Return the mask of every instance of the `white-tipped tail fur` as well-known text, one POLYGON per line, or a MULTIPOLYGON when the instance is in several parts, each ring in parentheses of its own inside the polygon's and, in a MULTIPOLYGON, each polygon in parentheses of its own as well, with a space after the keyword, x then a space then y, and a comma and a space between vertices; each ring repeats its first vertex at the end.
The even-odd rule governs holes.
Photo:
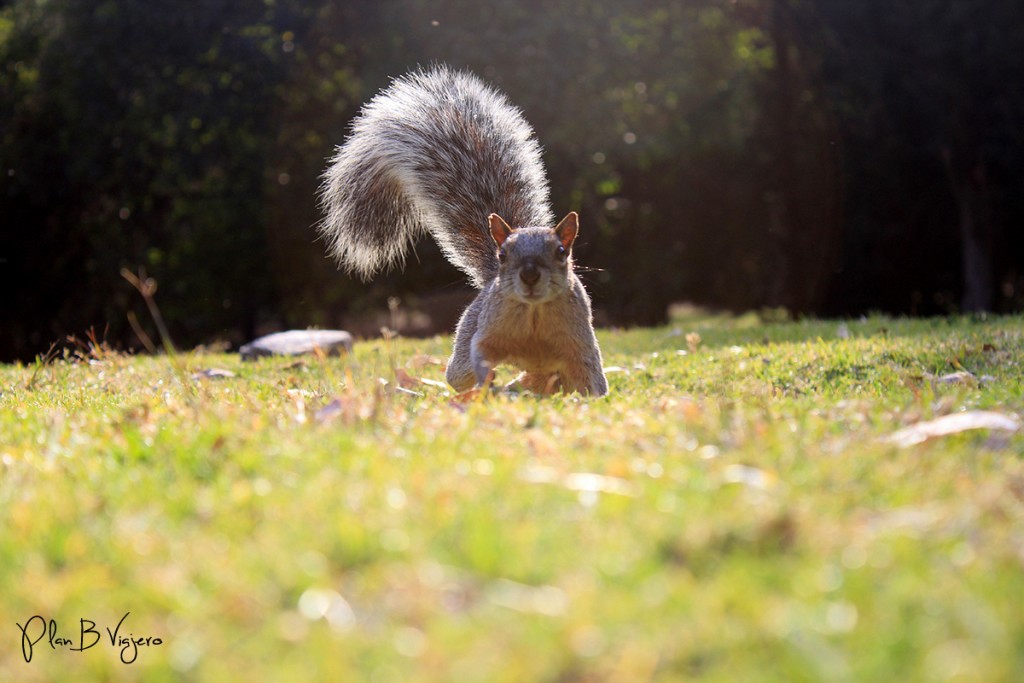
POLYGON ((318 229, 329 242, 330 250, 342 265, 366 278, 385 267, 403 263, 408 245, 423 232, 429 232, 452 263, 468 274, 476 287, 483 287, 496 274, 498 265, 488 228, 488 215, 496 212, 514 227, 550 225, 553 221, 540 148, 522 114, 503 95, 469 74, 438 67, 401 77, 366 104, 353 123, 351 136, 338 148, 325 174, 320 196, 327 215, 318 229))

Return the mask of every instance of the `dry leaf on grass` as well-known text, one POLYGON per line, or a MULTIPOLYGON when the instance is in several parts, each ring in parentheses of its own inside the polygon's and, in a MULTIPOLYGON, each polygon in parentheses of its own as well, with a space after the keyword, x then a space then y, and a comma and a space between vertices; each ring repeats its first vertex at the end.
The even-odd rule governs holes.
POLYGON ((977 381, 976 377, 971 373, 966 371, 959 371, 932 378, 934 382, 940 384, 975 384, 977 381))
POLYGON ((209 368, 197 372, 192 375, 194 380, 209 379, 224 379, 236 377, 236 374, 228 370, 219 368, 209 368))
POLYGON ((345 412, 346 407, 341 398, 335 398, 321 408, 315 413, 314 418, 317 422, 325 422, 340 416, 345 412))
POLYGON ((995 380, 992 376, 986 375, 979 377, 967 371, 959 371, 936 377, 929 375, 925 376, 935 384, 977 386, 991 383, 995 380))
POLYGON ((930 439, 946 436, 966 431, 980 429, 999 430, 1013 432, 1020 428, 1020 423, 1016 418, 999 413, 988 411, 970 411, 946 415, 932 420, 915 424, 899 430, 887 437, 886 441, 893 443, 902 448, 918 444, 930 439))
POLYGON ((426 386, 441 390, 447 393, 449 387, 446 383, 431 379, 414 377, 401 367, 395 369, 395 374, 396 380, 400 389, 409 390, 414 390, 426 386))
POLYGON ((395 377, 398 384, 401 388, 410 389, 420 386, 420 380, 413 377, 405 370, 402 368, 395 368, 395 377))

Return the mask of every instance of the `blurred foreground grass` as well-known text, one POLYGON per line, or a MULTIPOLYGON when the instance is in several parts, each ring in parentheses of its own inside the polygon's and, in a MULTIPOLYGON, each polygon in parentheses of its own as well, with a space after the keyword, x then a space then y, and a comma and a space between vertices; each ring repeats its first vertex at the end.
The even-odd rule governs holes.
POLYGON ((96 351, 76 361, 0 368, 0 680, 113 680, 562 681, 1019 681, 1024 675, 1024 431, 971 430, 904 447, 886 439, 903 428, 961 411, 992 411, 1017 421, 1024 412, 1024 320, 1018 318, 762 323, 755 318, 690 319, 665 328, 601 333, 613 393, 606 398, 499 396, 457 401, 441 384, 448 339, 363 343, 346 359, 241 362, 234 356, 131 357, 96 351), (110 634, 130 611, 114 639, 156 637, 161 645, 111 645, 110 634), (36 642, 26 664, 21 628, 36 642), (57 623, 54 648, 41 618, 57 623))

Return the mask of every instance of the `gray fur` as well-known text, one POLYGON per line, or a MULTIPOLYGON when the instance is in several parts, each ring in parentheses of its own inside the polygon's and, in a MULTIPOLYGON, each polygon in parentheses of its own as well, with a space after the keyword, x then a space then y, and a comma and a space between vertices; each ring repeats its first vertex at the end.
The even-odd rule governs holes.
POLYGON ((498 273, 465 311, 456 330, 453 353, 446 368, 446 380, 459 391, 488 384, 491 370, 507 362, 523 371, 516 382, 533 393, 546 394, 555 391, 578 391, 584 394, 600 396, 608 392, 599 346, 593 330, 590 300, 582 284, 573 271, 571 246, 578 229, 577 214, 571 213, 556 228, 530 227, 499 232, 496 241, 500 242, 503 259, 499 260, 498 273))
POLYGON ((337 150, 325 175, 320 197, 327 216, 318 228, 329 244, 330 251, 344 267, 366 278, 385 267, 403 264, 408 245, 424 232, 430 233, 452 263, 468 274, 475 287, 484 288, 498 273, 495 246, 488 231, 488 214, 498 213, 514 227, 551 225, 553 218, 549 205, 547 180, 541 160, 541 149, 523 115, 505 97, 470 74, 438 67, 400 77, 365 106, 353 123, 351 135, 337 150))
POLYGON ((521 369, 520 385, 534 392, 573 391, 599 396, 608 392, 587 293, 573 271, 571 248, 578 232, 578 215, 572 211, 553 229, 546 179, 537 142, 518 109, 473 76, 441 67, 400 78, 366 105, 354 122, 351 135, 331 160, 320 194, 327 215, 320 227, 333 255, 347 268, 367 278, 384 267, 402 263, 409 244, 425 231, 433 236, 449 260, 466 273, 481 291, 460 319, 446 373, 449 383, 460 391, 490 383, 494 366, 506 362, 521 369))

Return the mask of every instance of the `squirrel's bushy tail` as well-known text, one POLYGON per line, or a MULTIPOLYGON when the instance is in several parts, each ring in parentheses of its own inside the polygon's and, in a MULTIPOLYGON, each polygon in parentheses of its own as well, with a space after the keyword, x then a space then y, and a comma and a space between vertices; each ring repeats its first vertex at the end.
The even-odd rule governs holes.
POLYGON ((366 277, 387 266, 402 263, 409 244, 422 232, 430 232, 451 262, 467 273, 477 287, 482 287, 498 272, 495 250, 488 232, 488 215, 495 212, 515 227, 553 224, 548 201, 548 188, 539 146, 522 114, 505 97, 470 74, 439 67, 402 76, 365 105, 354 121, 350 137, 337 150, 325 174, 320 196, 327 215, 319 227, 334 256, 348 269, 366 277))

